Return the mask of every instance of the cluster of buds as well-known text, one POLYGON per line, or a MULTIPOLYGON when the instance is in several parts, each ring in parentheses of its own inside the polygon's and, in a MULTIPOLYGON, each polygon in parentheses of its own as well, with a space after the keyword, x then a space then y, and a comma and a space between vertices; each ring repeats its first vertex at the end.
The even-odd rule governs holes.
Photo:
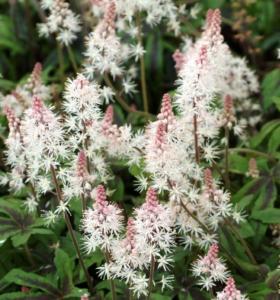
POLYGON ((241 294, 241 293, 236 287, 234 279, 231 277, 229 277, 226 283, 226 286, 222 292, 217 293, 217 297, 216 300, 244 300, 248 299, 246 296, 241 294))
POLYGON ((260 172, 258 168, 256 159, 255 158, 251 158, 249 161, 249 166, 247 174, 247 176, 254 178, 259 178, 260 174, 260 172))

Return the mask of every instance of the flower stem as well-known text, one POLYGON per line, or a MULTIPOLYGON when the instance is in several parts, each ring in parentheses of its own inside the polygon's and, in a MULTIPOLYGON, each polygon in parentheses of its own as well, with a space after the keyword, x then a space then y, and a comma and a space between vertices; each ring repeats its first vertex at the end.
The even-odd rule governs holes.
MULTIPOLYGON (((113 279, 110 279, 110 284, 112 296, 112 300, 116 300, 117 299, 116 294, 115 286, 114 281, 113 279)), ((104 253, 107 264, 108 263, 110 262, 110 255, 108 251, 106 250, 104 253)))
MULTIPOLYGON (((85 265, 79 248, 77 239, 74 232, 74 231, 68 214, 66 210, 64 213, 64 219, 71 237, 72 241, 74 247, 79 260, 80 265, 84 272, 88 285, 91 294, 92 292, 93 294, 93 287, 91 278, 85 265)), ((58 203, 63 202, 63 199, 62 192, 59 185, 55 169, 52 164, 50 168, 53 182, 55 186, 57 195, 57 199, 58 203)))
POLYGON ((72 50, 71 46, 67 46, 67 49, 70 61, 75 72, 77 73, 78 71, 78 67, 76 61, 75 56, 72 50))
POLYGON ((231 231, 235 234, 237 238, 240 242, 244 248, 246 252, 252 263, 256 265, 258 264, 253 254, 245 240, 242 237, 239 233, 238 231, 231 222, 231 221, 226 219, 226 224, 230 227, 231 231))
POLYGON ((32 257, 31 252, 28 246, 27 241, 24 245, 24 249, 28 260, 32 267, 36 266, 35 265, 34 261, 32 257))
POLYGON ((155 269, 155 260, 153 255, 152 254, 151 260, 151 264, 149 277, 148 290, 147 300, 150 300, 151 293, 153 285, 153 280, 155 269))
POLYGON ((153 118, 154 116, 147 112, 142 111, 134 110, 128 105, 122 97, 118 90, 115 88, 108 75, 109 74, 104 74, 104 80, 107 85, 114 91, 116 98, 118 102, 125 111, 129 113, 136 113, 147 118, 153 118))
MULTIPOLYGON (((144 55, 141 55, 140 58, 140 63, 141 81, 141 86, 143 99, 144 105, 144 111, 147 112, 149 111, 149 105, 147 93, 146 75, 145 70, 145 64, 144 55)), ((140 12, 137 16, 138 37, 138 42, 141 47, 143 43, 142 40, 142 36, 141 17, 140 12)))
POLYGON ((64 81, 64 76, 65 78, 64 69, 64 65, 63 50, 62 46, 58 41, 57 43, 57 53, 59 66, 59 70, 60 80, 63 85, 64 81))
POLYGON ((225 155, 224 153, 225 159, 225 185, 228 190, 230 189, 230 185, 229 170, 229 130, 227 126, 225 126, 225 155))
POLYGON ((196 104, 194 100, 193 102, 193 106, 194 110, 193 121, 194 139, 195 153, 195 159, 197 164, 201 163, 200 162, 199 144, 198 141, 198 128, 197 115, 195 109, 196 111, 196 104))
POLYGON ((229 148, 229 152, 237 152, 241 153, 250 154, 255 156, 259 156, 269 159, 267 160, 275 161, 278 159, 274 156, 273 155, 258 151, 250 149, 244 148, 229 148))
MULTIPOLYGON (((181 200, 181 205, 188 214, 204 229, 208 234, 212 234, 212 233, 208 228, 208 227, 201 222, 186 206, 181 200)), ((237 267, 241 269, 241 268, 238 263, 230 253, 224 248, 222 244, 220 244, 221 249, 226 253, 228 257, 237 267)))

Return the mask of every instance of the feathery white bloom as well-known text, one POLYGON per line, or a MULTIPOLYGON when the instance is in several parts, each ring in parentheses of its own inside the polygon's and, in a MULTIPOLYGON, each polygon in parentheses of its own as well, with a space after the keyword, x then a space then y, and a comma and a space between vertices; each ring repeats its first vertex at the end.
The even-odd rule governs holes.
POLYGON ((39 27, 39 35, 44 37, 48 37, 52 34, 56 34, 56 39, 63 45, 68 46, 72 44, 75 39, 77 39, 77 33, 81 30, 79 17, 72 12, 69 7, 69 4, 63 0, 42 0, 41 3, 41 8, 49 10, 49 14, 46 19, 46 23, 39 24, 38 29, 39 27))

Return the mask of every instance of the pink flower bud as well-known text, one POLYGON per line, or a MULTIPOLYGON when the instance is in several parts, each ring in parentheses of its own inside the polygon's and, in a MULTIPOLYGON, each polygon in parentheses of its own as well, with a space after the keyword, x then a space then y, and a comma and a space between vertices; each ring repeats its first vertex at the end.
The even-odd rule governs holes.
POLYGON ((178 73, 182 68, 185 62, 185 55, 181 52, 179 51, 181 50, 176 49, 176 50, 172 56, 174 61, 175 61, 175 68, 177 72, 178 73))
POLYGON ((76 169, 76 173, 77 177, 83 180, 83 182, 86 178, 88 174, 87 169, 87 159, 84 151, 80 151, 78 155, 76 169))
POLYGON ((168 124, 167 125, 171 123, 173 121, 174 117, 173 111, 172 110, 171 99, 168 93, 164 94, 162 101, 161 108, 160 112, 157 117, 158 119, 159 120, 164 121, 168 124))

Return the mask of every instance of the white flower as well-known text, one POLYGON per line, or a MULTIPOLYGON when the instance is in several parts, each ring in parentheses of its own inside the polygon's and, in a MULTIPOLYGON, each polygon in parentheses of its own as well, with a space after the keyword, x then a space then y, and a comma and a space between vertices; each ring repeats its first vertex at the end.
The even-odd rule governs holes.
POLYGON ((169 276, 162 275, 160 283, 161 283, 161 291, 163 292, 166 288, 171 289, 173 288, 172 284, 174 280, 174 276, 172 275, 167 275, 169 276))

